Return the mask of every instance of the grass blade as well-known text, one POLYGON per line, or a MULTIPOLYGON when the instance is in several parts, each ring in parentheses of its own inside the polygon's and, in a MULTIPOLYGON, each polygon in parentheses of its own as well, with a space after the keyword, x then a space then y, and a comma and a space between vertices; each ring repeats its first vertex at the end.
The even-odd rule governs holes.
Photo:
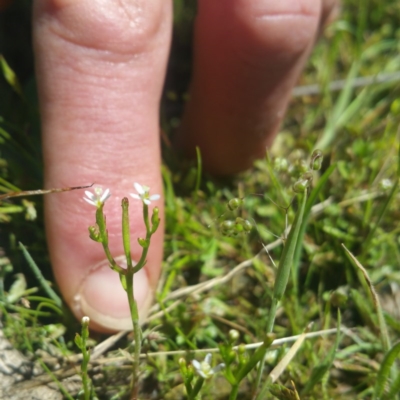
POLYGON ((311 212, 312 207, 322 189, 328 181, 330 176, 336 168, 336 164, 332 164, 324 173, 319 180, 317 184, 311 192, 308 199, 305 207, 303 219, 304 223, 301 224, 299 232, 293 259, 293 268, 292 277, 294 286, 297 294, 298 272, 298 267, 300 260, 302 252, 303 246, 303 241, 305 234, 307 226, 308 219, 311 212))
POLYGON ((386 383, 389 377, 391 370, 391 368, 394 364, 397 358, 400 353, 400 342, 398 342, 387 352, 383 361, 380 369, 378 373, 377 380, 375 387, 373 396, 373 400, 379 399, 383 396, 386 383))
POLYGON ((341 316, 340 311, 338 308, 337 329, 337 333, 335 342, 325 359, 322 363, 313 368, 311 375, 306 385, 300 394, 304 395, 310 392, 315 385, 321 381, 329 370, 335 358, 335 355, 340 342, 341 334, 340 336, 341 328, 341 316))
POLYGON ((24 245, 19 241, 19 245, 29 265, 35 276, 41 285, 43 289, 47 294, 55 303, 61 310, 62 307, 62 300, 52 288, 44 277, 41 271, 33 259, 24 245))
POLYGON ((384 318, 382 309, 379 298, 366 270, 365 269, 352 253, 348 250, 344 244, 341 245, 345 250, 348 257, 354 266, 360 269, 369 288, 372 296, 375 308, 377 313, 380 332, 380 337, 382 342, 383 350, 388 351, 391 345, 386 323, 384 318))

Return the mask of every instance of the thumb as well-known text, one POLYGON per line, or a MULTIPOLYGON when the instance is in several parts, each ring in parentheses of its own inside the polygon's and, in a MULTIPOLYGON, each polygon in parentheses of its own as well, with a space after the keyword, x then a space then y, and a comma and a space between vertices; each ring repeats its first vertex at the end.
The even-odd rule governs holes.
MULTIPOLYGON (((93 182, 111 190, 112 195, 105 205, 110 250, 118 262, 124 263, 121 231, 121 200, 133 191, 133 181, 148 185, 153 193, 161 193, 158 111, 170 39, 171 19, 171 3, 164 0, 145 1, 85 0, 37 0, 34 5, 34 38, 37 76, 41 108, 46 187, 74 186, 93 182)), ((127 299, 116 272, 110 270, 101 245, 90 240, 87 227, 95 223, 95 208, 83 201, 83 193, 76 191, 47 197, 45 205, 46 226, 50 255, 56 280, 65 299, 77 317, 90 316, 93 329, 112 331, 131 328, 131 322, 127 299)), ((135 276, 135 295, 142 318, 146 313, 159 275, 162 256, 162 225, 152 238, 146 267, 135 276)), ((138 260, 142 249, 133 243, 145 234, 141 201, 130 199, 130 212, 132 247, 132 258, 138 260)), ((160 214, 164 211, 159 200, 160 214)))

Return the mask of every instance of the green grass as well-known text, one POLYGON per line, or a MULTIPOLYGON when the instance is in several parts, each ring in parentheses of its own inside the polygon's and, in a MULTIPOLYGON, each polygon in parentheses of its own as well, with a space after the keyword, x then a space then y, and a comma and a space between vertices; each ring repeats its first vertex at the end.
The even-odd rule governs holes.
MULTIPOLYGON (((202 399, 230 399, 234 390, 238 399, 254 399, 258 382, 264 398, 303 399, 395 399, 400 388, 399 349, 400 322, 399 168, 400 81, 390 80, 377 84, 355 86, 356 78, 400 72, 400 3, 394 0, 343 0, 342 15, 327 30, 314 52, 299 85, 319 84, 319 92, 294 97, 280 133, 270 153, 251 170, 228 181, 215 180, 198 169, 196 163, 183 169, 165 148, 163 169, 166 209, 166 238, 162 278, 156 302, 144 328, 143 356, 140 368, 142 387, 139 399, 185 399, 185 386, 201 387, 202 399), (305 169, 314 147, 322 148, 324 156, 321 172, 315 174, 298 238, 287 286, 277 309, 273 330, 277 342, 266 336, 278 266, 282 264, 283 242, 287 241, 287 225, 293 223, 300 206, 291 187, 305 169), (224 362, 228 367, 203 383, 191 373, 190 360, 202 360, 208 351, 213 352, 214 364, 224 362), (249 219, 255 226, 248 235, 225 236, 220 229, 222 222, 238 218, 249 219), (226 205, 233 198, 243 198, 243 205, 232 212, 226 205), (253 368, 266 355, 262 373, 253 368), (239 331, 239 338, 233 340, 228 333, 232 329, 239 331), (325 329, 327 334, 312 334, 325 329), (343 243, 356 260, 344 250, 343 243), (372 286, 380 297, 377 302, 372 286)), ((6 199, 0 205, 1 252, 0 259, 0 316, 5 334, 18 350, 47 366, 49 380, 57 380, 61 391, 76 399, 79 389, 69 387, 62 379, 71 373, 71 361, 79 372, 80 354, 74 343, 75 334, 82 328, 60 305, 54 292, 44 236, 42 217, 42 198, 6 199), (24 244, 43 275, 38 281, 36 269, 30 270, 18 243, 24 244)), ((37 104, 28 35, 12 44, 6 40, 12 29, 7 25, 4 29, 3 75, 0 79, 0 188, 1 193, 43 187, 37 104), (11 85, 14 79, 13 70, 19 79, 23 97, 11 85)), ((111 340, 95 334, 88 342, 93 351, 87 371, 100 399, 125 398, 129 388, 132 352, 125 351, 131 338, 121 335, 111 340), (99 349, 111 341, 112 345, 101 353, 99 349)), ((189 61, 188 40, 193 14, 193 2, 176 1, 174 64, 172 71, 187 76, 189 61)), ((162 110, 162 125, 168 133, 172 133, 186 88, 173 86, 174 79, 169 79, 162 110)), ((24 21, 22 32, 29 32, 29 2, 19 1, 1 19, 24 21)))

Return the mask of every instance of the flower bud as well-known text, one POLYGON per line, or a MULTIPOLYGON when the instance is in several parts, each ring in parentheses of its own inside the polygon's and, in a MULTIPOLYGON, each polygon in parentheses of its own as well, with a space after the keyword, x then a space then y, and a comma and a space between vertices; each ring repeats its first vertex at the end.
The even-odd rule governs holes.
POLYGON ((279 157, 276 157, 273 164, 273 169, 277 172, 287 172, 289 167, 289 163, 288 163, 287 159, 279 157))
POLYGON ((128 208, 129 206, 129 201, 127 197, 124 197, 121 202, 121 206, 124 208, 128 208))
POLYGON ((140 246, 144 248, 148 248, 150 243, 148 242, 150 241, 143 238, 139 238, 137 239, 140 246))
POLYGON ((181 370, 183 374, 186 374, 187 372, 187 365, 186 360, 182 357, 180 358, 179 358, 178 362, 181 370))
POLYGON ((242 345, 239 345, 237 350, 238 352, 238 354, 245 354, 246 352, 246 346, 244 344, 240 344, 242 345))
POLYGON ((244 231, 244 229, 243 225, 241 221, 236 221, 235 224, 234 228, 236 233, 240 233, 244 231))
POLYGON ((89 232, 89 236, 93 241, 97 242, 101 242, 101 238, 98 226, 96 225, 92 226, 89 226, 88 228, 89 232))
POLYGON ((227 206, 230 211, 233 211, 237 209, 241 206, 243 205, 243 199, 238 198, 234 198, 230 200, 229 201, 227 205, 227 206))
POLYGON ((310 184, 312 180, 313 176, 311 172, 306 172, 308 173, 303 174, 300 179, 296 182, 294 183, 293 188, 294 192, 297 193, 304 193, 310 184))
POLYGON ((315 171, 317 171, 321 169, 323 159, 323 155, 321 151, 319 150, 314 150, 314 151, 312 154, 310 164, 310 168, 315 171))
POLYGON ((154 207, 152 214, 151 221, 152 225, 151 232, 152 234, 156 232, 160 223, 159 213, 159 209, 158 207, 154 207))
POLYGON ((235 224, 232 220, 224 220, 220 225, 220 229, 222 233, 228 235, 226 234, 231 234, 234 228, 235 224))
POLYGON ((235 343, 239 338, 240 336, 239 332, 235 329, 231 329, 230 331, 229 329, 229 339, 231 343, 235 343))
POLYGON ((248 233, 252 229, 252 225, 251 222, 240 217, 237 217, 235 221, 235 228, 236 232, 243 232, 248 233))
POLYGON ((248 233, 249 232, 252 230, 252 223, 248 220, 244 220, 243 225, 244 230, 248 233))

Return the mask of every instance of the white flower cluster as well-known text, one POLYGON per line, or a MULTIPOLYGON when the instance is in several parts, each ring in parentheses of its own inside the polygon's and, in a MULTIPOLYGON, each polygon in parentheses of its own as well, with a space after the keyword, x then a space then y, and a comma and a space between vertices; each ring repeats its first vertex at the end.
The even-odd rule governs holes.
MULTIPOLYGON (((85 191, 85 196, 83 199, 90 204, 98 208, 100 208, 111 195, 111 191, 107 188, 103 193, 103 189, 101 187, 97 187, 93 189, 93 193, 89 191, 85 191)), ((129 194, 135 199, 141 200, 145 205, 150 205, 152 201, 160 200, 160 195, 156 194, 150 195, 150 187, 143 185, 138 184, 136 181, 133 185, 137 192, 129 194)))

